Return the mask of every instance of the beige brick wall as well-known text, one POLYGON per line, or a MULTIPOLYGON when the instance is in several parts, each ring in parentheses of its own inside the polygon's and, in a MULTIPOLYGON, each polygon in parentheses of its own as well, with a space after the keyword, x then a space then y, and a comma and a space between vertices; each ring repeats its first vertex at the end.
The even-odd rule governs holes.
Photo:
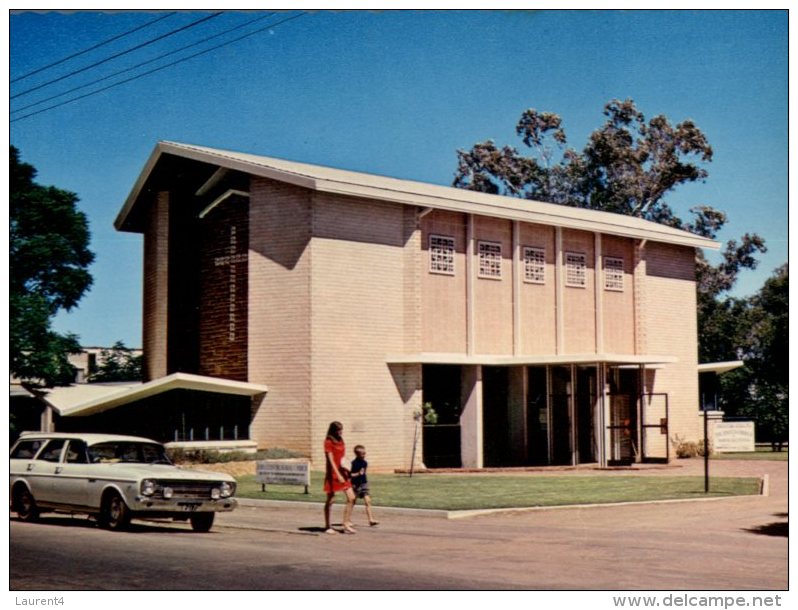
POLYGON ((147 217, 147 225, 144 231, 144 261, 142 342, 144 357, 144 382, 167 375, 168 284, 169 210, 169 195, 165 192, 155 194, 150 204, 150 212, 147 217))
POLYGON ((512 222, 505 220, 474 216, 474 259, 473 263, 474 291, 474 354, 513 354, 513 255, 512 222), (502 274, 500 280, 480 277, 479 268, 479 241, 500 243, 502 256, 502 274))
POLYGON ((649 374, 646 392, 666 392, 669 397, 670 436, 677 433, 684 438, 695 441, 699 436, 698 405, 697 344, 697 314, 695 276, 695 249, 649 242, 645 247, 646 270, 645 293, 657 297, 647 299, 644 312, 647 337, 647 351, 652 354, 676 356, 679 360, 649 374))
POLYGON ((635 350, 635 300, 633 245, 632 240, 609 236, 602 236, 602 257, 623 258, 624 270, 624 284, 622 292, 604 289, 604 283, 603 272, 599 277, 602 298, 604 351, 609 353, 626 354, 633 354, 635 350))
POLYGON ((405 303, 405 262, 413 263, 417 257, 407 257, 404 247, 407 240, 417 239, 401 205, 356 200, 316 193, 313 207, 312 274, 311 359, 313 417, 311 454, 314 463, 323 463, 322 445, 329 421, 339 420, 344 424, 349 460, 355 443, 367 446, 370 466, 376 469, 409 465, 413 427, 413 408, 418 406, 418 392, 404 397, 401 386, 419 382, 420 368, 392 370, 386 363, 386 355, 402 352, 406 344, 405 314, 414 307, 412 293, 405 303))
MULTIPOLYGON (((545 284, 536 284, 520 281, 520 318, 521 354, 530 355, 556 354, 556 335, 555 244, 555 228, 539 225, 521 224, 520 229, 521 260, 523 261, 523 247, 544 248, 546 255, 545 284)), ((523 277, 523 262, 520 271, 523 277)))
POLYGON ((421 275, 422 331, 422 351, 429 352, 456 353, 465 353, 467 349, 466 314, 466 215, 434 210, 421 220, 421 246, 423 254, 420 261, 421 275), (432 234, 455 237, 455 272, 453 276, 429 273, 429 238, 432 234))
POLYGON ((270 390, 251 425, 251 434, 261 447, 283 447, 309 453, 311 449, 311 352, 310 301, 311 251, 309 247, 311 236, 311 191, 254 177, 250 185, 249 289, 248 308, 249 313, 248 374, 249 382, 266 384, 270 390))
POLYGON ((567 286, 563 280, 563 314, 564 354, 578 354, 595 353, 596 348, 595 301, 595 255, 594 234, 588 232, 564 229, 563 233, 563 274, 565 274, 565 252, 586 254, 586 284, 584 288, 567 286))

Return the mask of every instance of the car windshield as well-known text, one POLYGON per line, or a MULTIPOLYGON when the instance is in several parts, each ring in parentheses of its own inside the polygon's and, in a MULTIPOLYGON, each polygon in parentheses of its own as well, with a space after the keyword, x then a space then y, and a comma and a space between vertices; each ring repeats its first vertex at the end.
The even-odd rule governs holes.
POLYGON ((148 463, 171 464, 162 445, 155 443, 128 441, 109 441, 93 445, 88 448, 89 458, 92 463, 148 463))

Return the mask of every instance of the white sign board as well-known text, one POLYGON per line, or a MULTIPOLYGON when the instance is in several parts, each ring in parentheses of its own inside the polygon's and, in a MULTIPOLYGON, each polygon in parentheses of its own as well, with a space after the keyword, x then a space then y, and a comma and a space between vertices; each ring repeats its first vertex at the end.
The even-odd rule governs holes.
POLYGON ((718 422, 714 425, 713 442, 713 450, 720 453, 733 452, 755 452, 755 430, 753 421, 738 421, 736 422, 718 422))
POLYGON ((310 463, 306 460, 263 460, 257 461, 256 474, 256 481, 264 485, 273 484, 303 485, 307 488, 310 484, 310 463))

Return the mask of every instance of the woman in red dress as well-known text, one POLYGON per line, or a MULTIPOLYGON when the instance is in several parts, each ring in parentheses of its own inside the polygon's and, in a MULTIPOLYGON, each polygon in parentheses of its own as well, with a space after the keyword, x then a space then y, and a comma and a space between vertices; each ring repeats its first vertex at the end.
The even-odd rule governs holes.
POLYGON ((352 526, 351 519, 352 510, 356 499, 346 470, 341 467, 341 462, 345 454, 345 445, 342 437, 343 425, 336 421, 330 424, 324 443, 324 449, 326 465, 324 488, 326 499, 324 507, 325 533, 334 534, 338 532, 331 527, 330 515, 335 493, 341 491, 345 493, 347 502, 343 512, 343 533, 352 534, 356 533, 352 526))

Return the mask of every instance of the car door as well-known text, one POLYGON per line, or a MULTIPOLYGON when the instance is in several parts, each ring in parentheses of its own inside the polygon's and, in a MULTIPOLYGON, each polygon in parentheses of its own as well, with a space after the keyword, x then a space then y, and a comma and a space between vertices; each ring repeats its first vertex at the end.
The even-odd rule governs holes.
POLYGON ((27 474, 32 493, 37 502, 44 504, 61 504, 60 491, 56 483, 62 469, 61 458, 66 442, 65 438, 50 439, 44 447, 31 462, 27 469, 27 474))
POLYGON ((10 474, 13 481, 20 480, 25 480, 32 489, 31 481, 35 466, 34 458, 46 443, 46 439, 36 438, 26 438, 17 442, 10 454, 9 467, 10 474))
POLYGON ((58 502, 77 507, 83 507, 87 505, 87 495, 88 481, 91 473, 87 453, 87 444, 81 439, 69 439, 60 464, 56 467, 53 482, 55 488, 54 493, 60 498, 58 502))

